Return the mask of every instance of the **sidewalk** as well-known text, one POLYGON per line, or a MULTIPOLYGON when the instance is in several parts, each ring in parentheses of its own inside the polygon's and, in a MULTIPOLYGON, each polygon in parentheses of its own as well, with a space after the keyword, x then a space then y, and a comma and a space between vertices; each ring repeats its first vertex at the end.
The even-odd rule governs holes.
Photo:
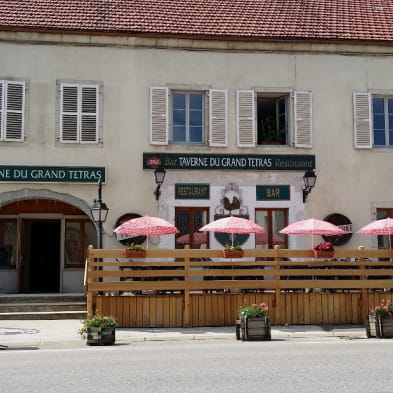
MULTIPOLYGON (((70 320, 0 320, 0 345, 12 347, 20 345, 32 345, 37 346, 51 344, 75 344, 80 343, 84 345, 86 341, 81 339, 77 331, 81 326, 81 321, 72 319, 70 320)), ((235 326, 228 326, 224 327, 178 328, 116 328, 116 343, 152 341, 195 340, 220 339, 235 340, 235 326)), ((288 326, 272 326, 272 339, 311 338, 325 337, 348 338, 366 338, 366 332, 364 326, 360 325, 292 325, 288 326)))

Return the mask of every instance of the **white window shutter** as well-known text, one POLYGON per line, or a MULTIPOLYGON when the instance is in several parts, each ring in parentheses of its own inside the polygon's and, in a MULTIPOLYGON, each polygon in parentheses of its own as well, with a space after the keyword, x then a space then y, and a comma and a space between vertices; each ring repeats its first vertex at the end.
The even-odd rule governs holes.
POLYGON ((211 89, 209 92, 209 145, 219 147, 226 147, 228 144, 227 107, 227 90, 221 90, 211 89))
POLYGON ((168 145, 169 138, 168 125, 168 99, 169 89, 166 87, 151 87, 150 90, 150 144, 159 145, 168 145))
POLYGON ((81 124, 80 141, 90 143, 98 143, 98 101, 99 87, 96 85, 81 85, 81 124))
POLYGON ((372 148, 372 133, 371 110, 371 94, 366 92, 354 92, 353 95, 354 117, 354 142, 355 148, 362 149, 368 149, 372 148))
POLYGON ((61 84, 61 100, 60 107, 61 105, 60 134, 60 140, 63 142, 78 142, 78 131, 79 127, 78 120, 78 85, 74 84, 61 84))
POLYGON ((295 147, 308 148, 312 148, 312 93, 305 91, 294 91, 294 105, 295 147))
POLYGON ((6 86, 4 108, 5 110, 3 134, 5 140, 14 141, 23 141, 24 137, 24 122, 25 100, 25 82, 13 82, 7 81, 6 86))
POLYGON ((237 143, 238 147, 255 147, 256 142, 255 121, 255 92, 251 90, 238 90, 237 93, 237 143))
POLYGON ((5 81, 0 81, 0 140, 4 139, 3 138, 3 128, 4 110, 4 95, 5 87, 4 89, 5 81))

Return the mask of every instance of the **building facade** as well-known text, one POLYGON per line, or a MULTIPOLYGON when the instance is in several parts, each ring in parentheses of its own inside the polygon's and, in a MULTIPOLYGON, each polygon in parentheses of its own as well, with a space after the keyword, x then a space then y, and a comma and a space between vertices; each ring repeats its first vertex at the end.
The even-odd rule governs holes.
MULTIPOLYGON (((393 14, 393 7, 372 8, 373 0, 358 3, 375 18, 372 32, 360 24, 360 13, 345 9, 341 25, 352 30, 334 31, 329 17, 325 26, 312 30, 313 17, 292 19, 282 10, 281 20, 287 20, 284 28, 269 9, 281 2, 247 1, 235 13, 226 1, 208 2, 161 2, 158 10, 151 1, 141 1, 133 19, 128 12, 135 2, 70 2, 37 0, 11 10, 7 1, 0 1, 0 288, 2 292, 77 292, 82 290, 86 247, 90 244, 97 246, 97 226, 92 220, 90 208, 97 195, 97 184, 102 181, 102 198, 110 209, 103 227, 103 247, 118 248, 127 240, 115 236, 113 229, 127 218, 143 215, 159 216, 175 224, 180 230, 179 236, 149 237, 149 247, 175 248, 190 242, 193 247, 219 247, 229 239, 226 235, 197 233, 198 229, 206 223, 231 214, 250 218, 265 227, 266 235, 236 237, 246 247, 273 247, 276 243, 291 248, 311 247, 310 237, 280 235, 279 230, 291 222, 310 217, 329 220, 346 228, 347 234, 334 239, 337 247, 383 247, 388 240, 357 235, 356 231, 374 219, 391 216, 393 208, 392 190, 393 100, 393 27, 380 32, 375 23, 393 14), (303 177, 309 170, 317 175, 315 186, 305 200, 303 177), (158 166, 166 169, 166 175, 157 195, 153 173, 158 166), (238 23, 245 14, 263 5, 266 12, 254 16, 240 28, 238 23), (217 9, 213 16, 197 11, 207 3, 215 3, 217 9)), ((329 3, 318 1, 299 5, 300 10, 327 15, 327 10, 316 7, 329 3)), ((287 10, 294 5, 288 0, 287 10)))

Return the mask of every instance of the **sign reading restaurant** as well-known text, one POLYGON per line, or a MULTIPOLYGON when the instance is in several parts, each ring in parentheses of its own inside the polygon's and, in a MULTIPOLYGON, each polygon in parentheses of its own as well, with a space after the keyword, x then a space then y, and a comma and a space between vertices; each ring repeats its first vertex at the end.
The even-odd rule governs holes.
POLYGON ((41 183, 81 183, 88 184, 97 183, 100 179, 103 184, 106 180, 106 172, 105 167, 70 167, 48 166, 0 166, 0 182, 18 182, 41 183))
POLYGON ((143 169, 153 169, 161 166, 167 169, 224 170, 250 170, 263 171, 272 170, 303 171, 315 169, 315 155, 277 155, 259 154, 251 155, 247 154, 243 155, 229 154, 186 154, 164 153, 143 153, 143 169))

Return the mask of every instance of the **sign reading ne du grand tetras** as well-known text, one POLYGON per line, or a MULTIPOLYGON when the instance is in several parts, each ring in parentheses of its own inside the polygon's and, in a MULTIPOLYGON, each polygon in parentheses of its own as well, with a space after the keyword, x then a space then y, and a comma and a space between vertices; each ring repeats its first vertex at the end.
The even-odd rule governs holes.
POLYGON ((279 155, 259 154, 251 155, 247 154, 243 155, 229 154, 196 154, 158 153, 143 153, 143 169, 153 169, 161 166, 166 169, 223 170, 246 170, 265 171, 272 170, 303 171, 315 169, 315 155, 279 155))
POLYGON ((106 174, 105 167, 69 167, 47 166, 0 166, 0 182, 18 182, 41 183, 79 183, 90 184, 97 183, 101 180, 104 184, 106 180, 106 174))

